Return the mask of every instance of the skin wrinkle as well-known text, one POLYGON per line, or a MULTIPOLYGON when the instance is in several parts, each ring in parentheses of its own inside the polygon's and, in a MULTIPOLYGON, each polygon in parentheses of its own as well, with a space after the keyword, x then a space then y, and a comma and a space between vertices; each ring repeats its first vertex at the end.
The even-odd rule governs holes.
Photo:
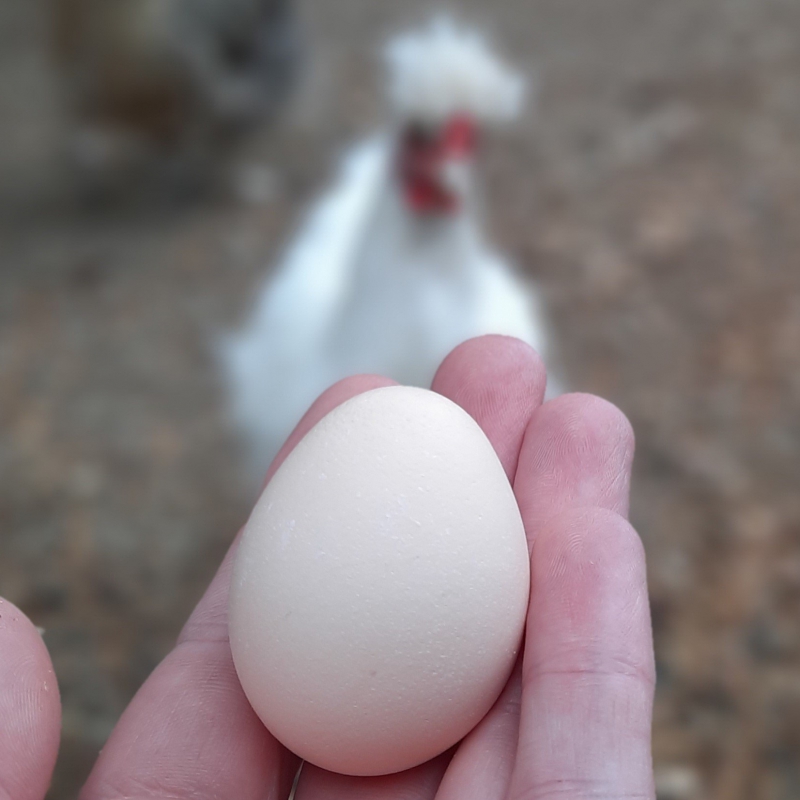
POLYGON ((644 556, 641 542, 626 520, 611 510, 596 508, 564 511, 547 521, 534 548, 532 563, 534 591, 528 622, 523 719, 540 720, 539 728, 531 728, 525 744, 535 756, 516 776, 512 800, 537 800, 562 796, 583 800, 597 796, 625 796, 625 792, 652 800, 650 748, 650 718, 654 685, 654 671, 650 635, 649 609, 637 602, 645 584, 644 556))
MULTIPOLYGON (((229 659, 216 664, 209 658, 211 667, 206 675, 198 681, 198 691, 181 687, 181 697, 186 699, 186 703, 176 703, 176 706, 187 707, 202 710, 202 705, 198 703, 193 695, 200 694, 204 697, 217 695, 224 696, 230 696, 233 701, 239 698, 239 693, 236 686, 232 682, 234 665, 229 659)), ((207 740, 201 739, 197 744, 197 750, 202 751, 203 745, 207 744, 207 740)), ((211 729, 207 728, 204 732, 207 737, 211 729)), ((206 648, 197 648, 201 654, 206 648)))
POLYGON ((223 645, 229 649, 229 640, 227 610, 227 583, 229 582, 232 565, 232 557, 239 539, 238 534, 230 550, 208 590, 201 601, 202 607, 198 606, 185 625, 177 640, 177 647, 194 643, 201 643, 223 645))
MULTIPOLYGON (((233 688, 235 680, 230 662, 220 661, 217 653, 217 663, 209 665, 206 659, 195 658, 195 664, 199 664, 201 674, 193 679, 191 667, 187 683, 194 689, 183 689, 188 702, 184 702, 178 697, 172 703, 159 736, 170 737, 170 730, 183 726, 196 729, 195 738, 183 761, 188 765, 176 771, 171 764, 164 763, 170 773, 168 787, 159 780, 152 784, 146 778, 123 775, 121 784, 104 782, 98 790, 98 796, 103 798, 138 794, 141 788, 147 788, 146 797, 209 798, 224 796, 225 784, 219 785, 215 774, 208 772, 204 765, 220 760, 224 763, 230 756, 235 757, 239 744, 234 736, 219 737, 217 726, 208 723, 203 712, 209 698, 223 696, 227 692, 232 694, 234 703, 222 702, 228 709, 227 716, 252 713, 246 703, 233 688), (215 759, 206 758, 216 746, 215 759), (174 788, 187 784, 186 790, 174 788), (186 773, 186 769, 195 770, 194 774, 186 773), (187 709, 191 712, 187 718, 187 709)), ((178 664, 174 683, 182 687, 187 665, 178 664)), ((187 647, 172 654, 173 662, 185 660, 187 647)), ((209 649, 200 644, 197 649, 201 651, 209 649)), ((213 699, 210 704, 217 705, 213 699)))
POLYGON ((548 509, 525 517, 532 522, 543 524, 550 515, 564 508, 580 506, 605 506, 626 516, 628 510, 629 476, 636 441, 629 422, 619 410, 608 402, 592 396, 576 393, 562 396, 544 404, 534 417, 525 435, 537 441, 537 448, 523 446, 521 459, 525 459, 525 468, 537 476, 532 487, 534 497, 523 492, 519 499, 523 512, 537 504, 537 494, 548 494, 552 499, 548 509), (576 483, 570 479, 576 473, 581 477, 576 483))
POLYGON ((652 800, 650 793, 634 792, 621 792, 612 785, 598 785, 591 781, 569 780, 556 780, 538 784, 534 784, 525 792, 515 796, 510 800, 558 800, 580 798, 584 800, 652 800))
MULTIPOLYGON (((174 778, 185 785, 177 791, 162 784, 159 779, 147 780, 136 778, 125 778, 125 789, 112 783, 100 785, 98 791, 103 800, 217 800, 228 797, 224 792, 224 787, 214 785, 215 775, 202 767, 198 769, 197 762, 187 763, 186 767, 174 778)), ((265 800, 281 800, 288 796, 289 788, 287 786, 276 789, 270 786, 265 800)), ((229 752, 234 753, 238 743, 228 740, 227 745, 229 752)), ((291 773, 290 787, 294 773, 291 773)))
POLYGON ((591 678, 606 678, 613 677, 632 678, 636 680, 649 691, 655 689, 655 677, 647 666, 628 661, 615 660, 611 663, 617 664, 619 668, 585 667, 561 668, 555 667, 551 668, 542 666, 543 661, 531 663, 526 669, 526 675, 529 671, 537 677, 552 677, 567 676, 591 678))
POLYGON ((621 741, 613 737, 614 725, 623 724, 626 720, 610 715, 597 716, 591 707, 587 724, 599 730, 605 740, 600 748, 586 742, 582 736, 570 736, 573 722, 569 714, 559 715, 557 709, 545 709, 548 721, 541 732, 554 743, 543 748, 537 760, 558 763, 563 776, 552 778, 538 777, 548 773, 549 769, 528 770, 521 780, 518 775, 509 800, 541 800, 552 795, 546 789, 542 796, 540 787, 567 786, 575 793, 567 795, 572 800, 587 800, 596 796, 605 797, 609 787, 614 787, 617 793, 610 796, 641 796, 653 800, 650 787, 637 787, 641 782, 638 777, 652 770, 649 752, 649 729, 637 729, 635 733, 638 741, 634 744, 627 740, 621 741))
MULTIPOLYGON (((568 537, 562 534, 560 549, 545 565, 544 573, 538 580, 538 585, 547 587, 550 603, 561 602, 560 610, 548 610, 550 617, 569 621, 570 627, 559 629, 559 642, 550 641, 547 654, 537 658, 534 651, 528 653, 529 659, 525 668, 526 675, 537 673, 546 674, 569 672, 576 674, 637 674, 646 685, 654 686, 655 678, 653 659, 649 655, 645 663, 631 658, 628 643, 630 636, 641 624, 642 614, 649 614, 649 606, 641 602, 643 592, 637 587, 647 585, 642 542, 626 521, 612 512, 600 509, 572 511, 568 537), (584 532, 598 525, 598 520, 604 519, 616 525, 619 542, 609 551, 602 552, 599 562, 611 561, 610 568, 593 560, 593 547, 584 532), (595 607, 587 610, 595 626, 587 636, 586 627, 587 606, 583 597, 559 588, 568 575, 571 581, 596 598, 595 607), (574 666, 563 666, 564 658, 575 652, 582 653, 582 662, 574 666), (621 550, 635 553, 635 558, 618 559, 616 553, 621 550), (610 591, 615 602, 608 606, 605 598, 610 591), (618 586, 628 586, 627 592, 619 593, 618 586), (576 648, 576 640, 582 643, 581 649, 576 648)), ((535 558, 531 567, 535 579, 537 572, 535 558)))
POLYGON ((641 710, 650 702, 653 687, 642 680, 638 675, 587 673, 568 670, 537 675, 537 680, 546 687, 551 696, 546 704, 547 710, 557 719, 559 711, 568 714, 581 710, 588 697, 590 705, 585 709, 588 722, 601 723, 611 730, 614 723, 624 721, 627 729, 636 730, 637 734, 649 732, 649 726, 628 724, 639 718, 641 710), (610 704, 601 706, 597 705, 593 698, 607 696, 610 704))

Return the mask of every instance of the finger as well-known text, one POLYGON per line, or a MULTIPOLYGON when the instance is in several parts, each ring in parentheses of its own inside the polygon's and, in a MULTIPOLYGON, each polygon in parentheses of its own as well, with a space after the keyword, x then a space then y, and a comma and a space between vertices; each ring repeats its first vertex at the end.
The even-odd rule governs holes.
POLYGON ((536 408, 541 405, 545 390, 546 374, 542 361, 533 349, 518 339, 496 335, 490 335, 467 341, 451 352, 437 372, 432 385, 433 390, 447 397, 459 405, 475 419, 491 442, 510 480, 513 480, 526 427, 536 408))
POLYGON ((9 602, 0 598, 0 796, 5 800, 42 800, 48 788, 57 755, 60 732, 61 708, 58 688, 50 657, 39 633, 25 615, 9 602))
POLYGON ((532 556, 532 591, 527 624, 519 748, 509 796, 513 800, 551 800, 555 796, 582 800, 625 797, 649 800, 654 797, 650 748, 652 703, 655 677, 643 547, 627 520, 610 510, 585 508, 560 512, 540 528, 532 556))
MULTIPOLYGON (((616 510, 627 510, 634 442, 631 428, 624 416, 611 404, 590 395, 566 395, 546 403, 535 410, 526 428, 515 475, 514 485, 529 540, 532 544, 542 521, 563 509, 582 505, 603 506, 616 510)), ((506 796, 515 762, 519 725, 521 674, 519 669, 496 705, 476 729, 465 739, 443 781, 437 800, 498 800, 506 796)))
MULTIPOLYGON (((486 336, 467 341, 453 350, 442 363, 433 381, 432 389, 457 403, 475 419, 491 441, 509 478, 513 479, 526 425, 534 411, 542 402, 546 380, 544 366, 534 350, 519 340, 501 336, 486 336)), ((363 796, 352 792, 358 791, 371 800, 420 799, 434 797, 449 759, 448 755, 401 774, 375 779, 356 779, 327 772, 309 764, 305 765, 298 789, 297 800, 363 796)))
MULTIPOLYGON (((183 631, 176 646, 144 684, 116 726, 81 795, 83 800, 117 800, 122 797, 138 800, 204 800, 222 797, 243 800, 287 797, 298 763, 267 731, 249 705, 241 689, 231 658, 227 629, 227 600, 234 545, 183 631)), ((331 410, 354 395, 392 382, 376 376, 359 376, 339 382, 320 397, 298 425, 271 467, 270 476, 303 435, 331 410)))
POLYGON ((585 394, 568 394, 545 403, 532 418, 521 451, 515 490, 530 544, 534 540, 540 526, 549 518, 563 510, 581 507, 599 507, 612 510, 625 517, 628 513, 631 469, 635 447, 633 431, 626 417, 612 404, 598 397, 585 394))

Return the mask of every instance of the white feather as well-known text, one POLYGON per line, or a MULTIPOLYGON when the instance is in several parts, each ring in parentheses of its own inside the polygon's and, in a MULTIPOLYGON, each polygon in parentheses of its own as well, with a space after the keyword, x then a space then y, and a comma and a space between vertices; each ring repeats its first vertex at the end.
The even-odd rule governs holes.
POLYGON ((263 467, 307 407, 326 386, 328 371, 319 364, 320 348, 352 283, 356 252, 384 177, 389 143, 385 138, 375 137, 353 148, 344 158, 337 184, 314 207, 273 275, 269 277, 258 294, 256 303, 244 327, 238 332, 227 336, 221 344, 221 359, 229 392, 231 415, 235 424, 247 434, 258 470, 263 467))

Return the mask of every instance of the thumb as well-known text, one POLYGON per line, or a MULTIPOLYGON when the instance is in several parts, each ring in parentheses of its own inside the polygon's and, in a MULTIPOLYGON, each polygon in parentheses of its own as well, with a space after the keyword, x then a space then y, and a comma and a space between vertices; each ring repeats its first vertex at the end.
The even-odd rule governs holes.
POLYGON ((10 603, 0 598, 0 799, 5 800, 42 800, 48 788, 56 758, 59 742, 61 710, 58 688, 50 657, 38 631, 22 612, 10 603))

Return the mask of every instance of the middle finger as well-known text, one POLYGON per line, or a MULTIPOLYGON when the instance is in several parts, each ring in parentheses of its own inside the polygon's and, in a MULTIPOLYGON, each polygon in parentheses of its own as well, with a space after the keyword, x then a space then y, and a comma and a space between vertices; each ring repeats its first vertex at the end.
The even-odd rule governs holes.
MULTIPOLYGON (((525 429, 531 416, 542 401, 546 381, 544 368, 535 351, 521 341, 499 336, 487 336, 467 341, 455 349, 445 360, 434 378, 432 389, 458 404, 475 419, 491 442, 509 478, 512 482, 525 429)), ((309 764, 304 765, 295 800, 328 800, 363 797, 372 800, 433 800, 451 756, 448 752, 430 762, 397 775, 372 778, 355 778, 328 772, 309 764)))

